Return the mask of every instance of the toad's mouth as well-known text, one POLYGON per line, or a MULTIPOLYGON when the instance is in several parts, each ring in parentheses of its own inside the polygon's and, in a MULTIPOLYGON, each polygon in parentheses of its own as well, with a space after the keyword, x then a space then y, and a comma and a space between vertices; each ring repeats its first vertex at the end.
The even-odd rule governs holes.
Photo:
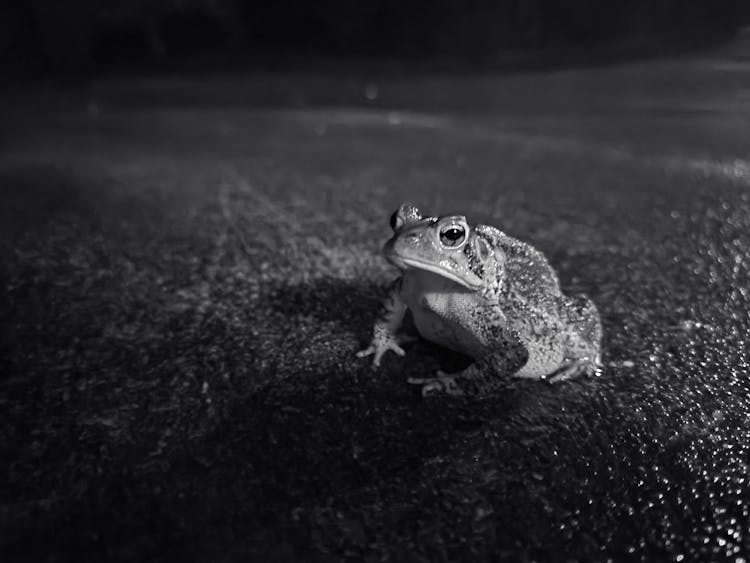
POLYGON ((408 258, 400 256, 393 252, 388 252, 384 254, 388 260, 400 269, 404 269, 413 268, 430 272, 452 281, 462 286, 472 290, 476 290, 482 287, 482 282, 472 283, 465 279, 460 277, 454 272, 447 268, 444 268, 437 264, 413 258, 408 258))

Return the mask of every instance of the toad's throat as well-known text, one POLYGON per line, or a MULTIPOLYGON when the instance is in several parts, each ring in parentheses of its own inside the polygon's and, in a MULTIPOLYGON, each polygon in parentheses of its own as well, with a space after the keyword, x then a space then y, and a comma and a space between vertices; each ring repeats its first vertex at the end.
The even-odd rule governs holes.
POLYGON ((450 280, 462 286, 472 290, 476 290, 482 287, 481 281, 473 284, 467 280, 462 278, 454 272, 437 264, 413 258, 408 258, 400 256, 394 253, 386 253, 386 258, 396 266, 401 269, 413 268, 428 271, 450 280))

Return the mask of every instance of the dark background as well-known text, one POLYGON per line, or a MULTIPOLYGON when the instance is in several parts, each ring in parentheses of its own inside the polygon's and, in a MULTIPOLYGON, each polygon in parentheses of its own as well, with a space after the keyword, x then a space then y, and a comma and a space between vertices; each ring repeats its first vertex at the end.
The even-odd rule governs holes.
POLYGON ((574 62, 651 55, 703 44, 728 36, 747 20, 750 10, 743 0, 636 0, 625 2, 587 0, 518 0, 422 1, 372 0, 354 3, 346 0, 247 2, 236 0, 70 0, 58 2, 52 0, 10 1, 0 6, 0 60, 7 67, 26 72, 100 71, 117 67, 157 67, 181 61, 197 64, 196 54, 211 55, 210 66, 300 64, 317 57, 335 58, 426 59, 496 64, 558 64, 567 55, 559 49, 575 49, 574 62))

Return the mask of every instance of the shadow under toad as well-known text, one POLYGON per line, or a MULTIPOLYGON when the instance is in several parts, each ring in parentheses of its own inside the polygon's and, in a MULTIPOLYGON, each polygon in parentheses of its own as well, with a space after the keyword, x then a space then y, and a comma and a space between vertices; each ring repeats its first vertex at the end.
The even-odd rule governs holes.
MULTIPOLYGON (((422 397, 420 388, 408 385, 407 378, 427 375, 437 369, 458 370, 471 360, 420 340, 411 346, 404 358, 387 357, 379 370, 373 372, 368 361, 355 359, 343 366, 334 362, 310 376, 284 375, 235 405, 221 426, 203 445, 216 450, 207 455, 225 468, 242 467, 249 503, 262 507, 298 506, 332 497, 341 499, 378 492, 378 497, 387 496, 388 484, 398 480, 400 489, 421 483, 423 465, 432 458, 448 455, 459 443, 463 448, 467 440, 483 441, 483 428, 507 428, 528 425, 531 419, 548 411, 550 402, 558 402, 560 391, 545 383, 510 379, 490 396, 478 398, 422 397)), ((270 299, 271 306, 281 313, 310 315, 320 321, 336 321, 344 330, 354 332, 361 343, 368 341, 380 291, 375 285, 326 279, 307 284, 280 288, 270 299)))

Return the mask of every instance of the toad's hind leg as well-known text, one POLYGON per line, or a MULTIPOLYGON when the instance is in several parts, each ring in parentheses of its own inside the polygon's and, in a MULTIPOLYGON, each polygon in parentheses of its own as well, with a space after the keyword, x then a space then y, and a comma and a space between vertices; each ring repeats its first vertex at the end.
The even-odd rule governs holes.
POLYGON ((601 327, 597 310, 593 303, 587 298, 583 296, 571 299, 564 296, 560 304, 560 315, 557 321, 531 310, 517 323, 521 328, 519 335, 528 352, 528 360, 513 376, 559 382, 585 374, 592 374, 596 371, 599 361, 599 344, 601 336, 601 327))
POLYGON ((602 330, 599 314, 593 302, 585 296, 576 296, 572 298, 566 298, 562 308, 565 316, 564 347, 564 359, 557 370, 544 377, 552 383, 564 381, 584 375, 594 375, 600 366, 600 345, 602 330))
POLYGON ((602 331, 599 313, 594 303, 587 296, 581 295, 566 299, 563 308, 566 328, 565 335, 565 360, 588 360, 596 366, 600 364, 600 350, 602 331))
POLYGON ((569 359, 564 361, 556 371, 543 377, 547 381, 551 383, 558 383, 586 375, 594 375, 598 368, 598 364, 587 358, 581 358, 579 359, 569 359))
POLYGON ((527 360, 513 375, 520 378, 541 379, 547 378, 558 370, 565 360, 565 336, 564 325, 557 320, 552 319, 538 311, 526 310, 524 316, 516 321, 518 328, 518 339, 527 352, 527 360))

